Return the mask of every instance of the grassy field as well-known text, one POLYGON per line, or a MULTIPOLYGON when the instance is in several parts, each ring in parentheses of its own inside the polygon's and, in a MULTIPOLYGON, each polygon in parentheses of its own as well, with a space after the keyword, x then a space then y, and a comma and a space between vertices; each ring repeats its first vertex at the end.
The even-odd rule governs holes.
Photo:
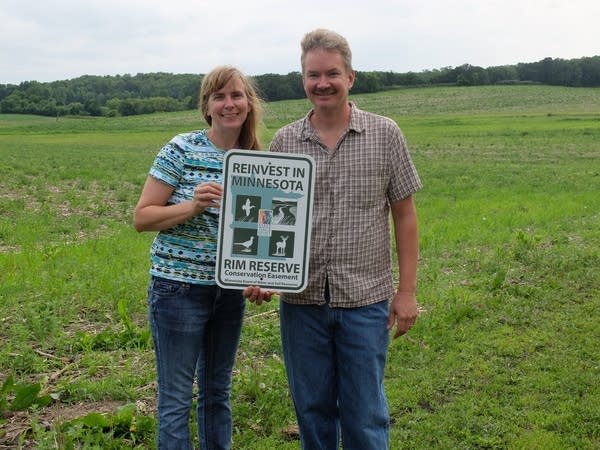
MULTIPOLYGON (((391 449, 600 449, 600 326, 600 90, 536 86, 504 86, 500 87, 403 89, 351 98, 362 108, 394 118, 404 131, 425 187, 416 197, 422 235, 418 300, 425 311, 409 335, 391 343, 386 378, 392 424, 391 449)), ((153 355, 146 319, 146 291, 151 233, 136 234, 131 225, 131 214, 149 167, 160 146, 178 132, 204 127, 195 111, 122 118, 48 118, 0 114, 0 448, 147 448, 153 446, 155 378, 153 355)), ((249 305, 235 372, 233 399, 235 449, 299 449, 281 356, 276 303, 260 306, 249 305)), ((307 101, 287 101, 268 104, 263 138, 267 144, 278 127, 307 113, 307 101)))

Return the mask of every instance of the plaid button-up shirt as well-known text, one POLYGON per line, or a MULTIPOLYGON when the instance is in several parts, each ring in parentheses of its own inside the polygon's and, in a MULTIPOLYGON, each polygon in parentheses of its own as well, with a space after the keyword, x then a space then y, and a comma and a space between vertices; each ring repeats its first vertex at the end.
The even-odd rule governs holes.
POLYGON ((331 152, 321 142, 309 119, 312 111, 303 118, 282 128, 275 134, 270 147, 270 151, 311 155, 316 163, 316 171, 308 284, 303 293, 283 293, 284 301, 297 304, 324 304, 325 281, 328 281, 331 307, 359 307, 392 298, 395 292, 391 264, 391 238, 389 224, 389 204, 408 197, 422 187, 421 182, 408 152, 405 140, 398 126, 391 119, 360 110, 353 103, 349 126, 335 148, 331 152))

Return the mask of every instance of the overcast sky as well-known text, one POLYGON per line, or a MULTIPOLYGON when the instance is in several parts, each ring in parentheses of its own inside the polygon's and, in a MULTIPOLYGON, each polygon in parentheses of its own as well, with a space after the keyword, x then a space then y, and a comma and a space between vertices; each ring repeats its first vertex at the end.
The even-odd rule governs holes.
POLYGON ((362 71, 377 70, 403 72, 455 67, 466 63, 484 67, 537 61, 547 57, 568 59, 600 55, 600 0, 401 0, 302 0, 294 2, 282 0, 0 0, 0 83, 18 83, 29 80, 46 81, 70 79, 85 75, 108 75, 156 72, 187 73, 206 73, 218 64, 234 64, 251 76, 272 73, 284 74, 299 70, 299 42, 306 31, 321 27, 333 29, 346 37, 352 49, 354 69, 362 71))

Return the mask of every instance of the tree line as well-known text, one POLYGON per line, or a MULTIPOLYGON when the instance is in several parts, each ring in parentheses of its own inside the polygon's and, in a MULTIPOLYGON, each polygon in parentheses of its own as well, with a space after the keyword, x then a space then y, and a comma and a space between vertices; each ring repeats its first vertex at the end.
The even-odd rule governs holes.
MULTIPOLYGON (((97 76, 87 75, 68 80, 49 82, 26 81, 19 84, 0 84, 0 113, 19 113, 51 116, 78 115, 104 116, 131 115, 192 109, 197 108, 199 91, 202 74, 142 73, 135 75, 97 76)), ((455 67, 404 73, 373 71, 357 71, 352 93, 372 93, 399 87, 445 85, 474 86, 479 85, 518 83, 533 83, 577 87, 600 87, 600 55, 567 60, 548 58, 535 62, 484 68, 467 64, 455 67)), ((291 72, 286 75, 272 74, 257 75, 253 77, 263 98, 267 101, 304 98, 300 72, 291 72)))

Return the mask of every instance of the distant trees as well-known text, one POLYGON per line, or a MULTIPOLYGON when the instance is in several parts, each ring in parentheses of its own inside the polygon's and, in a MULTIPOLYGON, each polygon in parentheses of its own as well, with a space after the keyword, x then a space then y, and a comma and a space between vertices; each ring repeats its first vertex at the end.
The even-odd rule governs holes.
MULTIPOLYGON (((144 114, 162 111, 173 111, 197 108, 201 74, 174 74, 161 72, 134 75, 98 76, 86 75, 75 79, 45 83, 34 81, 25 81, 18 85, 0 84, 0 113, 24 113, 51 116, 75 115, 107 116, 144 114)), ((368 72, 357 71, 352 93, 370 93, 402 86, 452 85, 466 86, 511 83, 535 83, 579 87, 600 87, 600 55, 569 60, 546 58, 538 62, 499 66, 485 68, 468 64, 418 72, 399 73, 374 71, 368 72)), ((291 72, 285 75, 271 74, 254 76, 259 92, 266 101, 304 98, 300 72, 291 72)))
POLYGON ((201 75, 160 73, 107 76, 94 76, 86 75, 75 79, 45 83, 34 81, 27 81, 17 85, 0 85, 0 113, 23 113, 55 116, 70 115, 83 115, 102 116, 143 114, 161 111, 173 111, 193 108, 197 105, 197 101, 201 75))
POLYGON ((291 72, 286 75, 270 74, 260 75, 253 77, 256 85, 261 96, 267 101, 273 101, 287 99, 295 99, 302 98, 304 94, 300 72, 291 72))
POLYGON ((583 87, 596 87, 600 86, 600 56, 594 56, 571 60, 546 58, 538 62, 530 63, 521 63, 516 66, 519 77, 521 79, 536 81, 544 84, 583 87))

